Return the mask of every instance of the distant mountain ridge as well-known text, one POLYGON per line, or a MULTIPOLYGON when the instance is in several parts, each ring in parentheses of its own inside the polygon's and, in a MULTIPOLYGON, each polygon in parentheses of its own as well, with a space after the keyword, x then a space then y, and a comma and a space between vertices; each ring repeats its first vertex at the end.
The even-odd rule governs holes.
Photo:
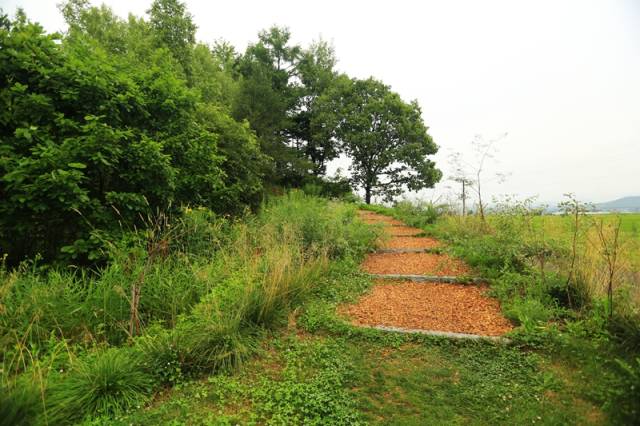
POLYGON ((640 212, 640 196, 628 196, 630 197, 625 197, 611 201, 602 203, 595 203, 596 210, 601 211, 617 211, 636 212, 640 212))

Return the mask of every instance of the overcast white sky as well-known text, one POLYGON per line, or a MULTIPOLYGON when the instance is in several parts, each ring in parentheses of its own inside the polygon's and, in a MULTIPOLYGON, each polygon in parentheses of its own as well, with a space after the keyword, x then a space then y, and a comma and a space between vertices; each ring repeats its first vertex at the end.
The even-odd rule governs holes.
MULTIPOLYGON (((333 43, 339 60, 338 69, 356 77, 374 76, 388 84, 406 100, 417 99, 423 110, 423 117, 441 151, 435 159, 446 174, 448 154, 453 151, 468 153, 474 135, 481 134, 488 138, 508 131, 508 136, 499 145, 498 164, 493 164, 486 170, 512 173, 504 184, 487 183, 487 196, 501 194, 538 195, 541 201, 556 202, 566 192, 575 192, 582 200, 605 201, 628 195, 640 195, 640 0, 565 1, 351 1, 217 1, 186 0, 198 28, 198 39, 207 43, 223 37, 243 52, 247 44, 256 40, 258 31, 274 24, 290 27, 296 43, 307 44, 320 36, 333 43)), ((57 0, 0 0, 4 12, 13 14, 18 5, 49 31, 64 30, 64 23, 56 8, 57 0)), ((118 15, 144 15, 151 0, 105 0, 118 15)), ((435 190, 443 193, 446 181, 435 190)))

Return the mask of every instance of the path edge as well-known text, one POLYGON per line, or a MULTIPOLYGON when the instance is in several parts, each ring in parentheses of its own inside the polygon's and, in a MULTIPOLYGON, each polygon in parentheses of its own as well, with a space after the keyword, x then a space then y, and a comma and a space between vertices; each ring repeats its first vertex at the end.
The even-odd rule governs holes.
POLYGON ((488 282, 485 279, 477 277, 470 277, 444 276, 417 275, 407 274, 368 274, 369 277, 373 279, 407 280, 424 283, 427 282, 441 283, 462 284, 479 284, 488 282))
POLYGON ((487 341, 504 344, 508 344, 512 343, 512 340, 508 338, 500 336, 495 336, 481 335, 466 333, 449 332, 436 330, 414 329, 390 326, 379 325, 375 326, 355 325, 356 327, 363 328, 373 329, 381 331, 408 334, 419 334, 438 337, 448 338, 452 339, 469 340, 487 341))

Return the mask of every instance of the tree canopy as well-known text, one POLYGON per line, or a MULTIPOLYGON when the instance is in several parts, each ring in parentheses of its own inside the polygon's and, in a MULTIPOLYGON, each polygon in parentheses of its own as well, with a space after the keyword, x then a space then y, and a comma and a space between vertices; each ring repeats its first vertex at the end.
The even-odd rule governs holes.
POLYGON ((372 78, 366 80, 350 79, 343 76, 320 100, 319 109, 324 112, 318 116, 316 126, 331 134, 340 141, 342 148, 352 161, 350 168, 352 184, 364 190, 366 203, 370 203, 373 196, 380 196, 389 200, 407 190, 416 190, 431 187, 440 179, 441 173, 427 156, 437 153, 438 148, 429 135, 421 117, 421 110, 416 102, 406 103, 386 85, 372 78))
POLYGON ((263 30, 242 54, 222 39, 210 45, 196 41, 196 24, 184 4, 177 0, 154 0, 146 17, 119 18, 108 6, 92 7, 87 0, 68 0, 59 6, 69 28, 65 34, 47 34, 40 25, 30 22, 21 11, 12 19, 0 12, 0 249, 13 263, 40 253, 46 260, 92 262, 102 259, 104 245, 133 229, 145 228, 149 217, 160 212, 179 214, 182 205, 206 207, 219 214, 237 215, 259 206, 267 190, 282 187, 301 187, 309 182, 327 186, 321 192, 331 194, 345 190, 343 182, 324 179, 327 163, 344 153, 353 160, 351 184, 365 189, 367 202, 374 195, 396 196, 404 187, 410 190, 432 185, 440 174, 426 157, 437 150, 425 128, 417 103, 406 103, 377 80, 352 80, 335 72, 337 60, 332 46, 321 39, 306 47, 293 43, 289 29, 276 27, 263 30))

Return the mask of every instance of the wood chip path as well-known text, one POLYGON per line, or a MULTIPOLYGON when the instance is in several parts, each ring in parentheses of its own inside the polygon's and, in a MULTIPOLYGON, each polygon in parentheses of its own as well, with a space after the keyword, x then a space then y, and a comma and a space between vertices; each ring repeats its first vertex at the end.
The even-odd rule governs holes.
POLYGON ((420 275, 451 276, 466 276, 471 275, 471 269, 463 262, 457 259, 452 258, 445 254, 421 253, 374 253, 368 255, 362 265, 362 269, 366 272, 373 274, 397 274, 420 275))
POLYGON ((487 287, 483 286, 451 284, 378 281, 370 293, 362 297, 358 304, 341 307, 339 311, 351 318, 354 324, 370 326, 385 325, 413 329, 423 329, 494 336, 502 335, 512 328, 508 320, 501 316, 498 301, 486 296, 487 287))
POLYGON ((424 237, 417 237, 398 236, 394 237, 391 237, 381 243, 382 248, 387 249, 427 249, 438 248, 442 246, 439 241, 432 238, 424 237))
MULTIPOLYGON (((376 280, 374 287, 355 304, 339 307, 339 313, 349 318, 354 325, 397 331, 422 331, 439 335, 443 332, 460 333, 471 337, 490 336, 501 336, 513 328, 510 322, 501 314, 499 302, 487 295, 487 285, 470 285, 430 282, 414 282, 407 280, 376 280)), ((443 276, 468 276, 473 274, 472 269, 462 261, 440 253, 385 253, 371 253, 362 264, 362 269, 371 274, 389 274, 443 276)), ((429 249, 444 246, 433 238, 407 236, 422 234, 422 230, 401 226, 394 219, 371 212, 358 212, 359 217, 367 222, 382 224, 387 232, 394 236, 382 243, 382 249, 429 249), (413 233, 397 234, 402 229, 412 230, 413 233)))
POLYGON ((386 230, 387 233, 393 237, 398 236, 416 236, 424 233, 424 231, 420 229, 406 226, 393 226, 386 230))

